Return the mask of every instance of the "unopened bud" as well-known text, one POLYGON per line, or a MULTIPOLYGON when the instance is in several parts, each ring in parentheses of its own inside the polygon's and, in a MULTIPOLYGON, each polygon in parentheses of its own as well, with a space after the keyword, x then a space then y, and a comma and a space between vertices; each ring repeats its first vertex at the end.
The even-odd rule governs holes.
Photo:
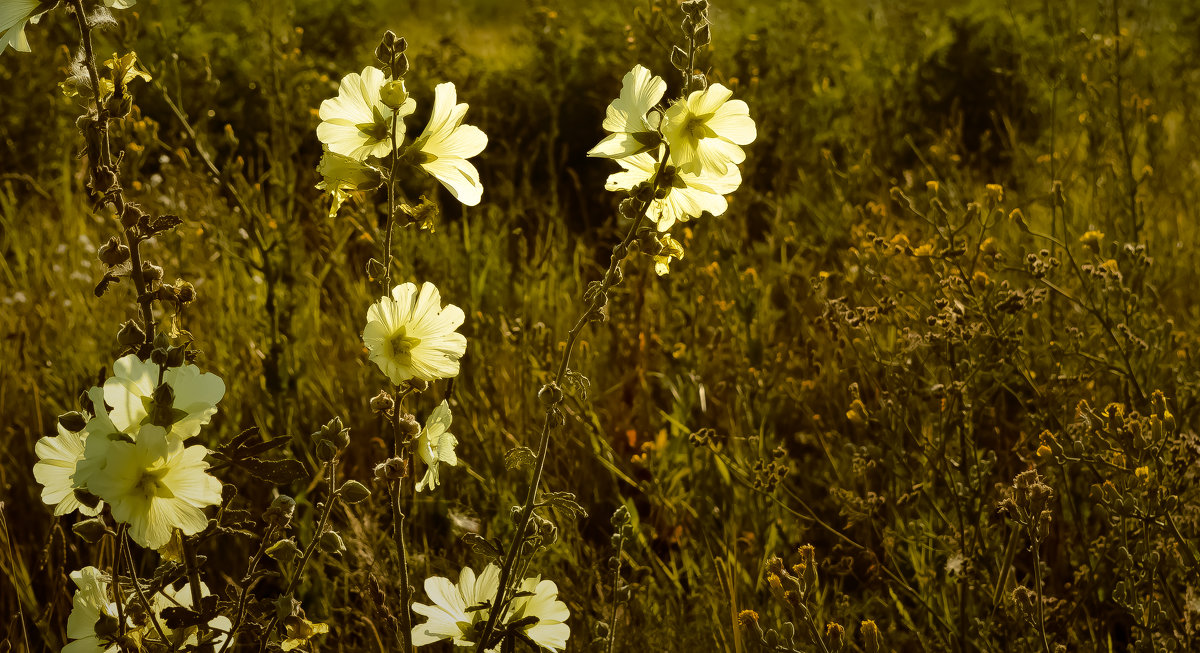
POLYGON ((333 555, 342 555, 346 550, 344 542, 338 533, 334 531, 327 531, 320 536, 319 545, 323 552, 333 555))
POLYGON ((176 280, 176 296, 181 304, 187 304, 195 300, 197 295, 194 287, 190 282, 176 280))
POLYGON ((374 469, 375 478, 379 481, 385 483, 398 481, 406 477, 408 473, 408 469, 407 460, 397 457, 393 457, 377 465, 374 469))
POLYGON ((101 518, 97 518, 89 519, 75 523, 72 527, 73 532, 86 542, 92 544, 97 542, 109 531, 101 518))
POLYGON ((370 491, 362 484, 354 480, 350 480, 343 484, 338 493, 341 499, 348 504, 355 504, 365 500, 371 495, 370 491))
POLYGON ((380 393, 373 397, 370 401, 370 408, 375 413, 390 416, 394 408, 395 402, 391 395, 385 390, 381 390, 380 393))
POLYGON ((403 79, 394 79, 385 83, 380 90, 380 99, 384 104, 393 109, 398 109, 409 99, 409 95, 406 90, 403 79))
POLYGON ((132 203, 126 203, 121 216, 121 223, 124 228, 129 229, 137 225, 140 220, 146 216, 146 215, 139 205, 132 203))
POLYGON ((406 441, 416 437, 420 433, 421 425, 412 414, 403 414, 398 421, 398 434, 402 441, 406 441))
POLYGON ((142 266, 142 273, 144 278, 147 283, 159 281, 163 278, 163 269, 160 267, 148 261, 143 261, 142 266))
POLYGON ((286 528, 289 524, 296 510, 296 501, 289 496, 285 495, 280 495, 273 500, 269 508, 264 512, 263 517, 267 523, 278 528, 286 528))
POLYGON ((861 622, 860 630, 863 640, 863 646, 866 653, 879 653, 882 648, 882 639, 881 634, 877 626, 873 620, 865 620, 861 622))
POLYGON ((121 327, 117 335, 118 343, 125 347, 135 347, 143 343, 145 335, 141 328, 137 324, 132 321, 126 321, 121 327))
POLYGON ((844 629, 839 623, 831 622, 827 624, 825 633, 828 644, 829 650, 835 652, 840 651, 844 644, 844 629))
POLYGON ((97 254, 100 261, 109 267, 113 267, 121 264, 128 260, 130 256, 130 251, 128 247, 120 243, 114 235, 104 245, 100 247, 97 254))
POLYGON ((558 404, 562 399, 562 390, 555 384, 552 383, 542 386, 538 393, 538 398, 544 406, 549 407, 558 404))
POLYGON ((301 552, 295 543, 289 538, 279 540, 264 552, 269 556, 284 565, 289 564, 298 558, 301 552))

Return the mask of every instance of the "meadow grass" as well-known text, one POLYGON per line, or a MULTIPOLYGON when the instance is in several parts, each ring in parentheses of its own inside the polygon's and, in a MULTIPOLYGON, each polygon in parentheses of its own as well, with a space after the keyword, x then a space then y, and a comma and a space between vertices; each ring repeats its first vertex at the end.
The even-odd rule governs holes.
MULTIPOLYGON (((571 366, 589 382, 568 386, 541 487, 574 493, 587 517, 552 509, 558 542, 535 556, 526 574, 553 579, 571 612, 569 650, 618 650, 874 650, 866 619, 879 627, 882 651, 1192 651, 1198 643, 1197 348, 1197 96, 1200 12, 1192 3, 760 2, 715 2, 712 45, 700 67, 747 102, 759 129, 728 211, 676 229, 687 255, 660 278, 646 255, 633 254, 608 302, 608 318, 583 332, 571 366), (613 512, 623 508, 630 521, 613 570, 613 512)), ((133 48, 155 81, 136 87, 133 113, 114 125, 114 141, 127 143, 121 173, 129 199, 184 222, 142 246, 146 257, 194 286, 199 299, 177 318, 229 390, 201 439, 214 449, 248 428, 296 438, 279 455, 304 462, 307 478, 278 487, 225 471, 255 521, 280 491, 297 499, 296 539, 311 541, 325 491, 321 457, 309 434, 339 415, 352 434, 338 472, 375 490, 367 501, 331 510, 347 551, 316 554, 296 592, 307 618, 330 628, 308 645, 334 651, 393 650, 384 613, 398 614, 399 583, 390 500, 371 469, 390 454, 391 428, 367 404, 386 384, 361 344, 364 315, 378 294, 362 273, 379 251, 386 206, 378 196, 352 199, 334 219, 318 190, 317 108, 345 74, 370 63, 381 32, 390 28, 410 42, 408 89, 427 108, 436 82, 451 79, 490 145, 475 161, 486 189, 479 207, 462 207, 430 178, 404 180, 404 198, 435 197, 443 211, 433 230, 396 229, 394 281, 436 281, 445 301, 463 307, 468 347, 460 375, 407 407, 423 420, 443 397, 453 409, 460 462, 436 493, 415 495, 406 514, 408 570, 422 602, 421 579, 486 564, 463 535, 509 540, 530 472, 504 463, 510 449, 537 446, 543 415, 537 391, 550 380, 589 283, 601 277, 627 225, 603 183, 616 166, 587 156, 623 74, 640 62, 677 85, 664 45, 679 41, 677 2, 279 2, 251 4, 142 0, 97 37, 98 58, 133 48)), ((97 299, 98 249, 116 230, 115 219, 90 204, 75 105, 58 91, 79 36, 61 8, 28 30, 32 53, 4 52, 0 122, 0 488, 0 626, 14 650, 57 650, 64 645, 74 570, 114 558, 113 541, 86 544, 39 499, 33 445, 111 369, 119 324, 136 316, 127 280, 97 299)), ((233 592, 258 542, 236 536, 199 548, 214 592, 233 592)), ((278 576, 259 581, 253 596, 273 600, 286 583, 278 576)), ((133 562, 153 570, 151 555, 136 550, 133 562)))

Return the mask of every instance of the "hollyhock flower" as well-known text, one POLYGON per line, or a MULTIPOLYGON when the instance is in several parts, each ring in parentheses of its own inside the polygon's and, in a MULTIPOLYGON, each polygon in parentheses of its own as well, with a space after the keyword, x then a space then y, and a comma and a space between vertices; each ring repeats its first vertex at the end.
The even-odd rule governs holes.
POLYGON ((589 157, 622 158, 655 148, 660 140, 657 130, 658 117, 652 120, 648 114, 660 101, 668 85, 658 76, 652 76, 649 70, 640 65, 636 66, 624 76, 620 96, 608 106, 602 128, 612 133, 588 152, 589 157))
POLYGON ((479 203, 483 190, 476 168, 466 159, 479 154, 487 144, 487 136, 477 127, 462 124, 468 104, 456 104, 455 84, 447 82, 438 85, 435 89, 435 99, 430 119, 425 128, 409 148, 406 155, 426 172, 434 177, 465 205, 474 206, 479 203))
POLYGON ((323 101, 318 112, 322 122, 317 128, 317 137, 327 146, 328 150, 364 162, 368 156, 385 157, 392 151, 391 128, 393 114, 398 115, 396 143, 398 147, 403 138, 404 130, 403 118, 415 111, 415 101, 409 98, 395 111, 381 100, 380 92, 387 80, 381 70, 368 65, 361 73, 350 73, 341 80, 337 97, 323 101))
POLYGON ((733 91, 720 84, 713 84, 705 89, 691 93, 686 99, 676 101, 667 111, 663 133, 670 146, 671 157, 683 172, 700 175, 711 173, 724 175, 732 164, 741 164, 746 156, 740 146, 753 142, 756 137, 755 123, 749 116, 747 104, 740 100, 729 100, 733 91))
POLYGON ((426 475, 416 485, 416 491, 436 488, 439 482, 439 464, 455 466, 458 461, 454 448, 457 443, 456 437, 448 432, 452 417, 447 401, 443 400, 434 410, 419 434, 416 446, 418 452, 427 467, 426 475))
POLYGON ((459 307, 452 305, 441 306, 440 293, 432 283, 424 282, 419 291, 414 283, 404 283, 393 288, 391 297, 383 297, 370 308, 362 338, 370 353, 370 359, 396 384, 412 378, 428 381, 454 377, 459 373, 459 360, 466 350, 466 338, 455 331, 464 321, 465 315, 459 307))
MULTIPOLYGON (((655 222, 659 231, 666 231, 676 223, 699 217, 707 212, 715 216, 723 214, 728 205, 724 195, 734 192, 741 182, 741 176, 737 166, 730 166, 723 175, 705 169, 701 174, 687 173, 673 166, 673 154, 663 172, 669 176, 665 184, 670 187, 664 198, 652 200, 648 215, 651 221, 655 222)), ((659 167, 658 162, 649 153, 641 153, 616 161, 625 171, 612 174, 607 180, 606 189, 611 191, 620 190, 629 191, 642 182, 652 181, 659 167)))

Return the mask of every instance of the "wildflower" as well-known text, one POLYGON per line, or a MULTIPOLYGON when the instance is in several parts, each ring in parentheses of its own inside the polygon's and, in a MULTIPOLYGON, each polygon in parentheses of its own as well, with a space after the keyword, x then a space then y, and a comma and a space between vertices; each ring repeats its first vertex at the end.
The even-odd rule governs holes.
POLYGON ((464 322, 465 315, 459 307, 452 305, 441 306, 440 293, 432 283, 424 282, 419 291, 414 283, 405 283, 394 287, 390 297, 383 297, 370 308, 367 314, 367 324, 362 335, 364 342, 370 351, 370 360, 378 365, 394 384, 414 378, 426 381, 455 377, 459 372, 459 360, 466 350, 466 338, 454 331, 464 322))
POLYGON ((287 634, 281 645, 282 651, 290 651, 302 647, 312 638, 318 635, 329 633, 329 626, 325 623, 314 623, 302 617, 292 615, 283 620, 287 634))
POLYGON ((1098 253, 1100 249, 1101 243, 1104 237, 1103 233, 1097 230, 1089 230, 1082 235, 1079 239, 1079 242, 1088 248, 1098 253))
POLYGON ((759 614, 752 610, 746 609, 748 610, 742 610, 738 615, 738 621, 740 626, 744 628, 757 623, 759 620, 759 614))
POLYGON ((77 587, 72 602, 72 610, 67 621, 67 637, 73 640, 62 649, 63 653, 116 653, 120 648, 115 641, 118 629, 118 612, 116 604, 109 601, 109 579, 99 569, 89 566, 71 573, 70 577, 77 587), (112 629, 103 636, 98 631, 110 630, 105 627, 97 628, 103 618, 112 629))
POLYGON ((380 91, 386 81, 381 70, 368 66, 360 73, 350 73, 341 80, 337 97, 324 100, 318 112, 322 122, 317 128, 317 135, 330 151, 361 161, 370 156, 383 157, 392 152, 391 135, 391 126, 393 114, 397 115, 396 134, 397 145, 401 141, 404 133, 403 118, 415 111, 415 101, 409 98, 395 111, 381 100, 380 91))
MULTIPOLYGON (((152 607, 169 641, 169 645, 180 648, 199 645, 198 630, 195 626, 173 629, 168 626, 168 620, 160 614, 166 609, 173 607, 196 608, 190 583, 176 591, 167 586, 154 596, 152 607)), ((216 635, 209 640, 215 650, 220 650, 232 626, 232 622, 228 617, 219 615, 208 621, 208 626, 216 635)), ((200 582, 201 597, 212 595, 207 585, 200 582)))
POLYGON ((69 431, 60 424, 58 428, 58 436, 41 437, 35 445, 35 452, 40 460, 33 467, 34 478, 43 486, 41 496, 44 503, 55 506, 54 516, 65 515, 77 509, 86 516, 93 516, 99 514, 102 504, 91 507, 82 504, 74 494, 75 484, 72 478, 80 461, 84 458, 85 446, 87 435, 86 431, 74 432, 69 431))
POLYGON ((444 577, 428 577, 424 583, 425 591, 434 604, 413 603, 413 611, 428 618, 426 622, 412 628, 412 642, 414 646, 421 646, 450 638, 456 646, 470 646, 475 644, 468 638, 477 622, 486 621, 490 612, 487 608, 467 610, 482 606, 494 599, 499 585, 499 567, 491 563, 477 576, 471 568, 465 567, 461 570, 457 586, 444 577))
POLYGON ((571 630, 565 623, 570 613, 564 602, 558 600, 558 588, 554 582, 536 577, 523 580, 505 621, 511 623, 528 620, 530 624, 522 629, 525 636, 546 650, 555 651, 564 649, 571 630))
POLYGON ((467 159, 480 153, 487 144, 487 136, 477 127, 462 124, 468 104, 456 104, 455 84, 447 82, 438 85, 435 89, 435 100, 430 119, 422 133, 412 144, 407 153, 415 163, 445 186, 463 205, 474 206, 479 203, 483 191, 477 170, 467 159))
POLYGON ((330 219, 335 217, 340 207, 349 197, 349 192, 371 190, 380 186, 382 182, 382 174, 377 168, 348 156, 327 151, 323 155, 317 168, 323 179, 316 185, 317 189, 325 191, 333 199, 329 215, 330 219))
MULTIPOLYGON (((729 206, 724 195, 734 192, 741 182, 741 176, 736 166, 730 167, 726 173, 718 174, 706 169, 700 174, 687 173, 675 168, 670 159, 663 172, 668 178, 659 186, 669 188, 665 197, 653 200, 647 217, 657 224, 658 231, 666 231, 677 222, 684 222, 693 217, 698 218, 706 212, 716 216, 723 214, 729 206)), ((606 189, 611 191, 632 189, 639 184, 654 179, 660 165, 649 153, 641 153, 616 161, 625 170, 611 175, 607 180, 606 189)))
POLYGON ((665 275, 669 273, 669 265, 672 259, 681 260, 684 256, 684 249, 680 243, 668 235, 664 235, 660 240, 663 249, 658 254, 653 256, 655 273, 661 276, 665 275))
POLYGON ((172 435, 184 440, 198 434, 202 425, 208 424, 217 409, 216 405, 224 395, 225 387, 223 381, 213 373, 203 373, 193 364, 168 369, 162 373, 162 381, 171 392, 159 390, 160 367, 155 363, 142 361, 132 353, 114 362, 114 376, 106 380, 104 386, 104 401, 114 409, 107 415, 117 430, 134 435, 143 424, 155 424, 164 428, 172 435))
POLYGON ((208 463, 203 459, 211 452, 202 445, 184 446, 181 441, 167 437, 167 432, 160 426, 146 425, 138 432, 135 442, 113 441, 107 446, 105 465, 87 479, 87 489, 110 504, 113 517, 120 522, 128 523, 130 536, 144 548, 158 549, 166 545, 177 527, 186 535, 192 535, 205 529, 209 523, 202 508, 221 503, 221 482, 207 473, 208 463))
POLYGON ((416 491, 436 488, 439 482, 439 464, 456 465, 458 461, 454 448, 457 443, 456 437, 447 431, 453 419, 447 401, 443 400, 432 413, 418 437, 417 450, 427 466, 426 474, 416 485, 416 491))
POLYGON ((612 158, 622 158, 646 151, 656 146, 660 140, 657 131, 659 120, 648 120, 648 114, 662 98, 667 86, 659 76, 651 76, 650 71, 641 65, 635 65, 633 69, 623 77, 621 95, 608 106, 603 128, 612 133, 588 152, 589 156, 612 158))
POLYGON ((733 91, 720 84, 713 84, 705 89, 691 93, 687 98, 676 102, 667 111, 663 133, 670 145, 672 157, 684 172, 695 174, 710 172, 724 175, 731 164, 741 164, 746 156, 740 146, 753 142, 757 135, 754 121, 749 117, 747 104, 740 100, 729 100, 733 91))
POLYGON ((29 52, 30 48, 24 32, 25 26, 31 22, 36 24, 44 13, 54 7, 58 2, 47 0, 5 0, 0 6, 0 53, 4 52, 10 46, 20 52, 29 52))

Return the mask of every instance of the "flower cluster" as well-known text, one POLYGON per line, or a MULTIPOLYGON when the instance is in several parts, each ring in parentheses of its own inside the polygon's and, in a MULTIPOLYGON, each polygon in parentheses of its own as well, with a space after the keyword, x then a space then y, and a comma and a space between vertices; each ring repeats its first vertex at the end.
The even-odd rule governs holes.
MULTIPOLYGON (((475 629, 489 619, 490 603, 496 595, 501 571, 495 564, 490 564, 477 576, 471 568, 462 568, 457 585, 442 576, 425 579, 424 588, 433 605, 413 603, 413 611, 426 617, 428 621, 413 628, 412 641, 415 646, 422 646, 449 638, 457 646, 474 646, 475 629)), ((558 599, 558 589, 555 582, 534 577, 522 580, 518 593, 509 606, 500 626, 508 635, 528 640, 545 650, 556 651, 564 649, 570 632, 565 622, 570 614, 566 605, 558 599)))
MULTIPOLYGON (((463 205, 475 206, 481 201, 482 187, 477 170, 467 159, 478 155, 487 144, 487 136, 477 127, 462 124, 469 104, 457 102, 455 84, 447 82, 437 85, 431 113, 423 131, 405 147, 406 126, 404 119, 416 111, 416 101, 408 95, 402 76, 390 77, 376 67, 366 66, 361 73, 350 73, 341 80, 337 97, 323 101, 319 111, 321 121, 316 132, 326 151, 318 168, 324 179, 317 187, 332 197, 332 217, 351 192, 376 189, 395 167, 385 168, 380 161, 393 155, 439 180, 463 205)), ((403 51, 402 39, 396 45, 403 51)))
POLYGON ((209 449, 199 444, 186 445, 211 419, 226 389, 220 378, 189 364, 168 368, 127 355, 114 363, 114 375, 87 393, 92 403, 91 415, 60 421, 57 436, 42 437, 34 447, 40 461, 34 465, 34 477, 43 487, 42 498, 59 516, 77 510, 88 516, 98 515, 106 502, 114 519, 128 525, 130 537, 144 548, 159 549, 167 544, 176 528, 186 535, 198 533, 208 525, 202 508, 220 503, 221 483, 207 472, 209 449), (81 503, 81 496, 99 501, 81 503))
MULTIPOLYGON (((746 159, 743 147, 754 141, 757 135, 755 124, 744 101, 732 99, 732 90, 717 82, 663 104, 667 83, 640 64, 624 76, 620 96, 609 105, 602 126, 610 134, 588 152, 589 156, 613 159, 623 170, 608 177, 607 190, 635 193, 641 188, 649 205, 647 215, 661 233, 678 223, 707 214, 722 215, 728 206, 725 196, 737 189, 743 181, 738 166, 746 159)), ((658 240, 665 252, 648 252, 654 256, 658 274, 666 274, 670 260, 683 258, 682 246, 668 235, 658 240)), ((692 75, 688 70, 688 79, 703 85, 704 78, 692 75)), ((694 25, 703 24, 704 16, 689 17, 694 25)))

